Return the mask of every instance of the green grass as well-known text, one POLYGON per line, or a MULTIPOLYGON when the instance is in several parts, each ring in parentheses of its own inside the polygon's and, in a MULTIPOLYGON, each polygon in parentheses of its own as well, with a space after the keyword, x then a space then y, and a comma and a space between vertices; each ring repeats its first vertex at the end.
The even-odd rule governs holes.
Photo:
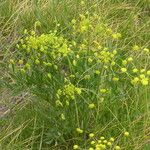
MULTIPOLYGON (((95 145, 89 144, 93 141, 97 143, 100 137, 104 136, 107 141, 112 137, 116 140, 109 146, 105 149, 111 150, 117 149, 117 145, 126 150, 148 150, 150 119, 149 121, 150 95, 149 79, 150 75, 149 59, 150 55, 149 49, 150 43, 150 15, 149 17, 150 5, 149 0, 89 0, 82 2, 79 0, 54 0, 50 1, 42 0, 23 1, 19 0, 1 0, 0 7, 0 39, 1 43, 0 62, 1 67, 0 74, 0 90, 2 94, 0 103, 4 103, 11 109, 10 114, 0 120, 1 129, 0 140, 0 149, 7 150, 72 150, 74 145, 78 145, 80 150, 87 150, 95 145), (15 97, 19 102, 15 105, 11 102, 15 97), (88 137, 91 132, 95 135, 93 138, 88 137), (123 132, 129 132, 129 136, 125 136, 123 132), (136 67, 138 72, 133 72, 136 67)), ((103 145, 107 145, 106 141, 102 140, 101 150, 103 145)))

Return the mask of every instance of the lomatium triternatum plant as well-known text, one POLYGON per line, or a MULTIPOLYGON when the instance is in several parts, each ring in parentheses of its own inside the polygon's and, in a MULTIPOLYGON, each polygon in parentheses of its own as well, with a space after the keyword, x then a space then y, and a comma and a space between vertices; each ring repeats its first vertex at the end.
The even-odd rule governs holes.
POLYGON ((43 112, 49 111, 47 120, 49 121, 50 127, 46 126, 44 137, 48 140, 54 139, 51 144, 56 141, 62 143, 66 141, 70 142, 69 149, 91 150, 116 149, 114 150, 127 149, 132 149, 133 144, 136 144, 136 140, 132 138, 132 133, 135 138, 135 131, 138 132, 135 126, 142 127, 141 119, 138 122, 138 115, 147 110, 137 93, 142 95, 142 91, 146 91, 149 85, 150 70, 149 70, 147 62, 149 55, 149 48, 135 43, 131 43, 126 45, 122 42, 125 38, 123 34, 110 27, 103 19, 95 13, 91 13, 87 12, 83 14, 79 14, 78 19, 72 19, 67 27, 68 33, 64 34, 61 30, 61 24, 56 24, 56 28, 46 33, 42 33, 38 31, 37 26, 40 28, 41 24, 38 20, 35 24, 35 30, 25 30, 18 43, 15 45, 13 54, 8 62, 9 72, 12 87, 18 87, 18 89, 25 91, 27 90, 40 101, 48 105, 47 110, 43 110, 43 112))

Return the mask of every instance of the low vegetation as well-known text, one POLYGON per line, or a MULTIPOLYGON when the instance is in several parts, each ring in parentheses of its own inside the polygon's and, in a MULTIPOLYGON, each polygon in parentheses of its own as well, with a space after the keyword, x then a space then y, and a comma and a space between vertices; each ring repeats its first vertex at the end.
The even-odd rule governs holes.
POLYGON ((1 102, 9 108, 10 112, 0 120, 1 128, 0 143, 1 149, 5 150, 70 150, 74 149, 85 150, 144 150, 149 150, 150 123, 149 112, 150 105, 149 101, 150 97, 150 69, 149 65, 150 55, 150 18, 149 14, 150 10, 150 5, 149 0, 129 1, 131 0, 107 0, 79 1, 81 0, 29 1, 19 1, 5 0, 0 3, 1 27, 1 72, 0 89, 3 96, 1 96, 1 102))

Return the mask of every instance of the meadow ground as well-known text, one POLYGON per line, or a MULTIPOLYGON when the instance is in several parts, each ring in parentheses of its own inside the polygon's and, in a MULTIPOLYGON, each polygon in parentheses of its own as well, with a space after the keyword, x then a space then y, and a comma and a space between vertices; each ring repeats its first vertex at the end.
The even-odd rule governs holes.
POLYGON ((150 144, 150 61, 150 0, 42 0, 0 0, 0 101, 0 150, 71 150, 75 149, 84 150, 150 150, 150 144))

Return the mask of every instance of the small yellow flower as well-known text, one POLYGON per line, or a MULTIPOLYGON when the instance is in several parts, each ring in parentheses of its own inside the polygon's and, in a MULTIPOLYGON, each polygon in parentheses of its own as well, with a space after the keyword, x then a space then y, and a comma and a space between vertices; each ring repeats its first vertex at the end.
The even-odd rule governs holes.
POLYGON ((48 73, 47 75, 50 80, 52 76, 51 77, 51 73, 48 73))
POLYGON ((122 63, 124 65, 128 64, 127 63, 127 60, 123 60, 122 63))
POLYGON ((105 89, 100 89, 101 94, 102 93, 106 93, 108 91, 105 89))
POLYGON ((132 49, 136 51, 140 49, 140 48, 138 45, 134 45, 132 49))
POLYGON ((79 149, 79 146, 78 145, 74 145, 73 148, 74 150, 79 149))
POLYGON ((125 131, 127 132, 124 132, 124 136, 128 137, 129 136, 129 132, 125 131))
POLYGON ((100 136, 100 140, 104 140, 106 138, 102 136, 101 138, 100 136))
POLYGON ((116 55, 117 54, 117 50, 113 50, 113 52, 112 53, 116 55))
POLYGON ((78 59, 81 57, 77 54, 76 57, 78 59))
POLYGON ((149 49, 148 48, 144 48, 143 51, 148 53, 149 51, 149 49))
POLYGON ((101 73, 99 72, 101 71, 97 70, 96 69, 95 74, 99 75, 101 73))
POLYGON ((89 136, 91 138, 93 138, 95 136, 94 133, 90 133, 89 136))
POLYGON ((112 80, 115 81, 119 81, 119 78, 115 77, 113 77, 112 80))
POLYGON ((140 73, 144 73, 146 70, 145 69, 141 69, 140 72, 140 73))
POLYGON ((61 119, 64 120, 66 119, 64 114, 62 113, 61 115, 61 119))
POLYGON ((77 64, 76 60, 73 60, 73 65, 76 66, 77 64))
POLYGON ((141 80, 142 85, 148 85, 148 78, 145 78, 141 80))
POLYGON ((137 78, 136 76, 134 79, 135 82, 138 82, 139 80, 138 76, 137 78))
POLYGON ((127 71, 127 69, 125 68, 121 68, 122 73, 128 72, 127 71))
POLYGON ((102 47, 100 44, 98 47, 99 50, 103 48, 102 47))
POLYGON ((25 73, 25 69, 20 69, 21 73, 25 74, 23 73, 25 73))
POLYGON ((85 2, 83 1, 81 1, 81 5, 85 5, 85 2))
POLYGON ((101 144, 96 144, 95 148, 96 146, 96 150, 100 150, 101 146, 101 144))
POLYGON ((111 142, 114 142, 115 140, 112 136, 110 139, 111 142))
POLYGON ((142 73, 139 77, 142 79, 146 78, 145 77, 144 73, 143 75, 142 73))
POLYGON ((91 103, 91 105, 90 103, 88 107, 91 109, 95 108, 95 104, 93 103, 91 103))
POLYGON ((137 67, 136 69, 135 67, 132 71, 134 72, 132 73, 137 73, 138 71, 137 67))
POLYGON ((134 58, 130 57, 127 59, 129 63, 130 62, 134 60, 132 59, 134 58))
POLYGON ((132 80, 131 81, 132 84, 137 84, 139 80, 139 79, 140 78, 136 77, 132 80))
POLYGON ((95 141, 91 141, 91 145, 94 145, 95 143, 95 141))
POLYGON ((147 73, 147 75, 150 75, 150 70, 148 70, 147 73))
POLYGON ((107 142, 107 140, 105 140, 102 142, 106 144, 107 142))
POLYGON ((25 66, 26 69, 29 69, 30 68, 30 64, 26 63, 25 66))
POLYGON ((118 39, 117 34, 112 34, 112 38, 114 39, 118 39))
POLYGON ((35 35, 35 31, 32 30, 31 33, 31 35, 35 36, 33 35, 35 35))
POLYGON ((74 19, 72 19, 71 23, 74 24, 76 23, 76 20, 74 19))
POLYGON ((79 128, 77 128, 76 131, 81 134, 83 133, 83 130, 79 128))
POLYGON ((100 140, 98 140, 98 143, 102 143, 102 141, 100 140))
POLYGON ((112 38, 116 40, 117 39, 121 38, 121 34, 119 33, 114 33, 113 35, 112 33, 112 38))
POLYGON ((107 142, 107 145, 110 146, 113 144, 111 142, 107 142))
POLYGON ((14 64, 14 60, 12 59, 9 60, 10 64, 14 64))
POLYGON ((100 147, 103 149, 106 149, 106 145, 102 144, 101 145, 100 147))
POLYGON ((113 32, 111 28, 107 28, 106 31, 107 33, 111 34, 113 32))
POLYGON ((23 60, 20 60, 19 59, 18 64, 22 65, 23 64, 23 60))
POLYGON ((71 78, 75 78, 75 75, 71 74, 70 77, 71 78))
POLYGON ((113 66, 117 63, 114 61, 113 61, 111 62, 111 66, 113 66))
POLYGON ((115 146, 115 150, 120 150, 121 149, 120 146, 115 146))
POLYGON ((79 88, 75 88, 78 95, 82 94, 81 93, 81 89, 79 88))

